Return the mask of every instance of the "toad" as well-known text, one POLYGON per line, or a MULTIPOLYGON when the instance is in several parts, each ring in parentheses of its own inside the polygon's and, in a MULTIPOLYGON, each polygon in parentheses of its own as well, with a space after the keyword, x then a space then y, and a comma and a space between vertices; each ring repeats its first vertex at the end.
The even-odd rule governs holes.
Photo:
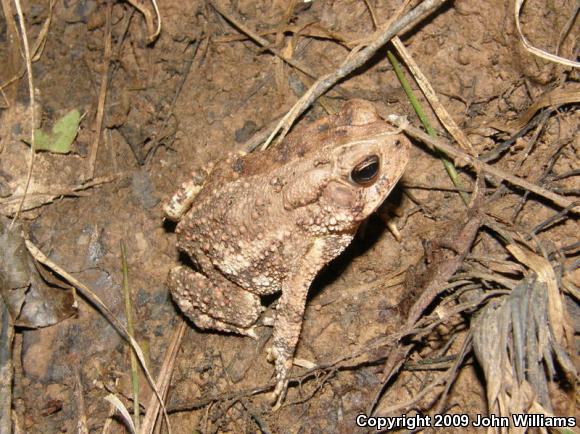
POLYGON ((214 166, 203 183, 195 179, 186 181, 165 207, 166 217, 179 222, 176 227, 178 248, 192 258, 195 268, 180 265, 170 271, 168 283, 173 299, 187 317, 199 328, 231 332, 256 338, 256 323, 263 309, 261 296, 282 292, 277 304, 270 357, 274 362, 277 383, 273 395, 279 405, 286 392, 289 372, 300 333, 308 290, 318 271, 340 254, 351 242, 359 226, 387 197, 403 173, 409 159, 409 142, 405 136, 393 131, 379 116, 371 103, 361 100, 350 100, 337 115, 323 118, 309 125, 296 128, 279 146, 247 155, 231 155, 214 166))

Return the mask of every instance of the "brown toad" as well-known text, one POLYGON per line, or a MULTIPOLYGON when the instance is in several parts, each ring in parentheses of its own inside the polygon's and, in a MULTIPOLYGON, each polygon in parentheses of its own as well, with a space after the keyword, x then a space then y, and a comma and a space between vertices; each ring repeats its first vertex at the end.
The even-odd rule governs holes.
POLYGON ((342 252, 352 240, 360 224, 383 202, 402 175, 408 160, 408 141, 405 136, 392 132, 370 103, 362 100, 352 100, 346 104, 338 115, 324 118, 305 127, 296 128, 279 147, 243 156, 231 156, 215 166, 202 186, 197 186, 195 181, 186 182, 165 207, 167 218, 180 220, 176 228, 179 248, 190 256, 198 269, 182 266, 174 268, 169 274, 169 286, 174 299, 181 309, 198 327, 236 333, 256 337, 254 329, 258 318, 263 309, 260 296, 282 292, 277 304, 271 355, 275 362, 277 381, 274 396, 280 402, 285 394, 288 375, 300 333, 308 289, 319 270, 342 252))

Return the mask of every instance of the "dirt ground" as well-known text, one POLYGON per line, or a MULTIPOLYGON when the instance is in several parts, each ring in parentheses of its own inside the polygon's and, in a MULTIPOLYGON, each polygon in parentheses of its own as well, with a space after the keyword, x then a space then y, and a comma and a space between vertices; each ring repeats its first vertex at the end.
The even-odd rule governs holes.
MULTIPOLYGON (((37 40, 44 42, 32 65, 37 125, 46 130, 73 108, 83 115, 70 153, 37 152, 26 203, 19 219, 25 235, 49 258, 90 288, 124 324, 126 316, 122 289, 121 242, 126 247, 135 334, 155 378, 165 360, 173 333, 185 319, 171 300, 166 281, 169 270, 185 260, 176 247, 174 226, 164 221, 162 205, 183 181, 230 151, 244 149, 248 141, 274 125, 312 84, 312 79, 253 42, 231 22, 231 17, 268 41, 269 46, 299 61, 318 77, 336 69, 356 46, 395 15, 401 1, 353 0, 275 1, 245 0, 216 2, 230 18, 223 17, 208 1, 160 1, 161 33, 150 41, 156 22, 153 4, 140 2, 154 25, 150 26, 131 1, 60 0, 21 3, 32 51, 37 40), (99 145, 93 165, 99 101, 106 88, 99 145), (104 50, 110 25, 111 53, 104 50)), ((371 216, 346 252, 320 272, 311 288, 296 357, 321 369, 294 366, 292 375, 302 380, 291 384, 284 407, 273 413, 269 398, 274 367, 265 359, 270 327, 261 327, 261 340, 201 330, 189 323, 178 351, 166 401, 173 433, 209 432, 377 432, 371 428, 356 428, 355 417, 374 408, 379 415, 466 414, 472 419, 490 413, 489 376, 471 342, 470 326, 491 298, 454 316, 450 313, 470 290, 506 292, 529 278, 533 267, 511 255, 491 224, 480 227, 472 244, 463 231, 473 219, 435 152, 414 139, 411 160, 403 178, 378 215, 371 216), (449 235, 469 250, 452 273, 457 283, 424 308, 423 315, 444 320, 398 345, 411 348, 402 356, 404 364, 386 385, 384 371, 397 338, 421 292, 443 272, 437 266, 461 255, 438 245, 449 235), (452 288, 466 289, 459 296, 452 288)), ((449 1, 400 37, 444 107, 473 146, 473 153, 499 170, 523 178, 572 202, 578 201, 579 120, 576 99, 554 99, 538 106, 522 128, 509 127, 546 94, 570 96, 579 92, 577 70, 543 59, 525 49, 516 30, 512 0, 449 1)), ((108 422, 110 432, 125 432, 105 396, 113 393, 131 409, 130 350, 121 335, 81 296, 66 317, 47 327, 16 327, 13 345, 13 418, 22 433, 74 432, 81 421, 89 432, 100 432, 108 422)), ((500 195, 497 176, 477 184, 475 170, 458 166, 460 179, 470 195, 483 194, 486 200, 479 213, 524 240, 555 266, 563 321, 569 337, 578 337, 578 222, 574 211, 509 183, 500 195)), ((30 95, 18 34, 15 5, 4 5, 0 34, 2 96, 0 110, 0 213, 12 219, 25 188, 30 156, 30 95)), ((317 102, 298 121, 305 124, 338 110, 350 97, 371 100, 383 117, 393 113, 407 116, 411 125, 421 126, 387 58, 387 45, 317 102)), ((534 46, 576 61, 579 30, 575 0, 527 1, 520 16, 523 32, 534 46)), ((579 417, 575 379, 560 373, 545 384, 552 414, 579 417)), ((450 138, 406 67, 402 68, 439 137, 450 138)), ((578 342, 568 339, 567 354, 577 368, 578 342)), ((141 403, 147 404, 151 392, 141 375, 141 403)), ((271 313, 276 297, 264 301, 271 313)))

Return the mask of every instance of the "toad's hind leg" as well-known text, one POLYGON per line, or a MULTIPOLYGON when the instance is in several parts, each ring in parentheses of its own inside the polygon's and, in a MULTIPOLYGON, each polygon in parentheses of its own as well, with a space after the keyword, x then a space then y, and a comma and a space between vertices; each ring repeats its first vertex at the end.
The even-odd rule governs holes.
POLYGON ((224 279, 220 279, 216 284, 203 275, 188 268, 180 266, 170 270, 168 282, 173 298, 180 308, 199 328, 217 330, 236 333, 257 338, 254 330, 255 324, 262 310, 259 297, 224 279))

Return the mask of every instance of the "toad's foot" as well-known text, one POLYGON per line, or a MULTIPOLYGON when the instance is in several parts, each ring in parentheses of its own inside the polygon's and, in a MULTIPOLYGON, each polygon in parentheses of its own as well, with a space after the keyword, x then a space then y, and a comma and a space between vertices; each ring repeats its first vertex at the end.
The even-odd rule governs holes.
POLYGON ((271 396, 271 402, 274 404, 273 411, 277 411, 280 407, 286 396, 288 387, 288 375, 292 366, 292 356, 288 359, 284 352, 277 351, 273 348, 268 351, 268 357, 269 361, 273 361, 275 364, 276 380, 277 382, 274 390, 271 396))
POLYGON ((180 266, 170 270, 168 282, 173 298, 183 312, 199 327, 203 329, 220 330, 245 335, 257 339, 255 331, 255 324, 262 310, 259 297, 222 278, 216 282, 210 281, 207 277, 188 268, 180 266))

